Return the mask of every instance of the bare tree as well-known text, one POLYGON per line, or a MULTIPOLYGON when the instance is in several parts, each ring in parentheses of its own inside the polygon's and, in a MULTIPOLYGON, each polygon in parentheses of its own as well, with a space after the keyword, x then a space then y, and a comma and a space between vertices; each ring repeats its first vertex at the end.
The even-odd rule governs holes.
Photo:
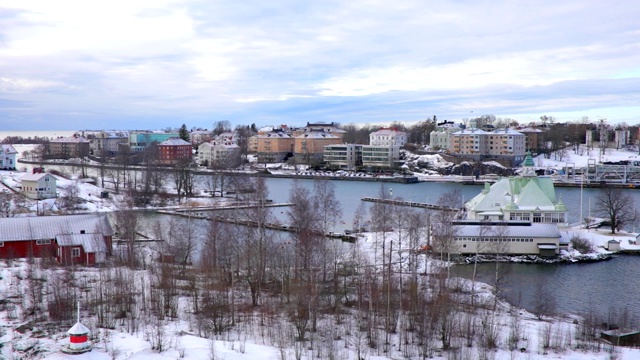
POLYGON ((543 278, 536 279, 535 285, 533 300, 534 313, 540 321, 545 316, 553 314, 555 310, 555 296, 553 293, 546 285, 543 278))
POLYGON ((601 189, 596 199, 596 212, 601 216, 608 219, 612 235, 624 225, 636 221, 637 214, 634 202, 629 193, 621 189, 607 187, 602 189, 601 189))
POLYGON ((80 196, 80 188, 76 180, 62 187, 62 196, 58 200, 60 203, 60 207, 72 211, 77 210, 82 202, 82 198, 80 196))
MULTIPOLYGON (((432 244, 435 250, 441 254, 441 258, 447 261, 447 279, 450 273, 451 255, 459 250, 455 241, 455 237, 458 231, 459 227, 453 224, 456 214, 452 211, 441 210, 436 213, 432 227, 432 244)), ((443 207, 451 207, 461 203, 462 196, 459 190, 457 189, 444 194, 438 199, 437 204, 443 207)))

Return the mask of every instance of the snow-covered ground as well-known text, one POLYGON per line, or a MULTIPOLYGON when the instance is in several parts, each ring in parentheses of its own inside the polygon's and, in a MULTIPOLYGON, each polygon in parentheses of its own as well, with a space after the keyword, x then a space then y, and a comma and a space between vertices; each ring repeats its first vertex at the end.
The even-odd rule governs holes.
MULTIPOLYGON (((17 349, 38 348, 41 352, 31 358, 58 359, 116 359, 120 360, 171 359, 181 358, 188 359, 260 360, 285 359, 296 359, 299 354, 304 359, 329 358, 328 354, 318 357, 316 351, 296 348, 296 342, 288 339, 279 343, 275 337, 265 337, 260 330, 245 331, 233 330, 213 339, 200 338, 189 324, 189 314, 185 299, 181 299, 181 316, 176 321, 167 321, 161 324, 167 343, 167 351, 159 352, 152 350, 151 340, 152 324, 143 324, 141 331, 131 333, 120 324, 113 330, 95 328, 91 314, 83 312, 83 321, 93 329, 96 342, 91 352, 79 355, 65 355, 59 350, 69 342, 64 330, 41 338, 37 331, 17 332, 16 328, 24 324, 21 309, 11 310, 0 307, 0 342, 5 344, 0 350, 0 358, 15 359, 27 357, 17 349)), ((484 355, 477 343, 470 348, 460 350, 458 359, 480 359, 483 355, 488 359, 568 359, 572 360, 603 359, 640 359, 640 349, 616 348, 610 351, 606 345, 599 350, 577 349, 574 337, 577 330, 574 318, 555 318, 547 317, 542 321, 532 314, 500 301, 496 313, 486 313, 497 326, 502 344, 507 341, 514 319, 518 320, 523 333, 516 350, 510 351, 503 346, 484 355), (570 343, 557 349, 542 350, 545 334, 553 331, 554 338, 570 343)), ((577 234, 593 243, 596 253, 609 253, 606 249, 607 241, 612 239, 619 240, 623 249, 640 250, 640 245, 632 244, 636 234, 622 232, 612 235, 608 229, 575 229, 562 230, 568 239, 577 234)), ((101 199, 99 194, 104 189, 89 183, 57 177, 58 187, 63 188, 75 182, 80 190, 79 196, 83 199, 82 207, 84 211, 113 211, 118 209, 118 198, 101 199)), ((28 266, 26 261, 0 261, 0 301, 7 294, 19 294, 28 266)), ((375 265, 383 262, 379 257, 382 233, 365 233, 347 256, 352 259, 361 259, 375 265)), ((354 348, 354 335, 334 339, 333 357, 338 359, 357 360, 354 348)), ((562 167, 567 161, 583 167, 593 155, 576 155, 570 151, 562 161, 537 157, 536 164, 541 167, 562 167)), ((380 360, 405 358, 401 352, 395 350, 386 355, 370 349, 360 354, 365 359, 380 360)), ((3 184, 16 190, 20 179, 26 173, 10 172, 0 172, 3 184)), ((477 283, 474 293, 480 298, 488 302, 493 302, 492 286, 477 283)), ((418 272, 432 272, 447 264, 437 261, 426 261, 421 255, 418 272)), ((411 249, 405 246, 393 254, 393 262, 398 266, 406 266, 411 249)), ((606 161, 628 160, 634 156, 630 151, 608 151, 606 161)), ((449 165, 438 155, 421 155, 418 161, 431 163, 435 167, 449 165)), ((40 207, 53 212, 58 211, 54 199, 40 201, 40 207)), ((76 268, 77 277, 95 275, 96 269, 76 268)), ((464 294, 471 290, 470 281, 458 280, 464 294)), ((449 353, 440 351, 435 354, 435 359, 446 359, 449 353)), ((388 241, 397 240, 392 232, 386 235, 388 241)), ((282 166, 274 171, 296 171, 282 166)), ((29 204, 31 212, 35 212, 36 201, 29 204)), ((190 199, 195 202, 208 201, 208 199, 190 199)), ((573 251, 566 256, 577 256, 577 252, 573 251)), ((302 173, 308 169, 297 168, 302 173)))

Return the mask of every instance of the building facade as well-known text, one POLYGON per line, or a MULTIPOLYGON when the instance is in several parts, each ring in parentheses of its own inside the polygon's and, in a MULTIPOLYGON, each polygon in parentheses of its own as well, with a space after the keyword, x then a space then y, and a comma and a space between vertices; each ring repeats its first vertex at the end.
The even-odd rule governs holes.
POLYGON ((170 138, 158 144, 158 154, 159 162, 165 164, 173 164, 184 161, 190 161, 192 157, 192 145, 188 142, 176 137, 170 138))
POLYGON ((453 154, 471 158, 477 161, 489 159, 500 159, 508 161, 511 166, 516 166, 522 162, 526 153, 526 138, 524 134, 511 129, 497 129, 494 131, 488 131, 472 128, 452 133, 450 139, 449 151, 453 154))
POLYGON ((554 183, 551 178, 543 176, 536 176, 533 170, 533 161, 528 154, 524 164, 524 175, 515 177, 503 178, 492 185, 486 183, 483 191, 465 204, 467 219, 487 221, 522 221, 532 223, 544 223, 562 226, 568 226, 567 208, 561 200, 556 199, 554 183))
POLYGON ((117 155, 122 145, 128 145, 129 141, 129 137, 125 134, 121 132, 111 131, 101 131, 93 136, 90 140, 90 148, 94 156, 107 156, 112 157, 117 155))
POLYGON ((362 145, 354 144, 337 144, 333 145, 326 145, 324 148, 324 156, 323 158, 325 163, 330 166, 334 166, 346 170, 355 170, 357 167, 362 165, 362 145))
POLYGON ((112 253, 112 244, 113 230, 106 214, 101 213, 94 214, 4 218, 0 218, 0 258, 6 259, 35 257, 36 258, 51 258, 56 259, 63 264, 76 264, 93 265, 101 262, 112 253))
POLYGON ((63 137, 54 139, 49 141, 48 146, 47 155, 52 158, 60 158, 64 159, 75 158, 81 158, 90 154, 90 141, 81 136, 73 136, 71 137, 63 137))
POLYGON ((57 197, 56 177, 49 173, 35 173, 24 175, 21 179, 21 183, 22 193, 28 198, 37 200, 57 197))
POLYGON ((257 148, 257 154, 258 162, 265 163, 283 162, 289 155, 293 156, 295 139, 290 135, 280 131, 272 132, 256 136, 257 148))
POLYGON ((12 145, 8 144, 0 144, 0 169, 15 169, 16 165, 16 161, 17 151, 12 145))
POLYGON ((158 144, 171 138, 179 138, 179 134, 175 133, 154 132, 148 131, 134 131, 129 134, 129 143, 130 151, 134 153, 142 152, 144 150, 154 142, 158 143, 158 144))
POLYGON ((294 138, 294 155, 297 163, 312 164, 321 162, 323 158, 325 146, 340 144, 342 141, 340 137, 323 131, 314 131, 305 133, 294 138))
POLYGON ((198 148, 198 160, 201 165, 211 167, 221 167, 226 168, 238 166, 240 162, 240 147, 235 144, 219 144, 215 145, 211 142, 201 144, 198 148))

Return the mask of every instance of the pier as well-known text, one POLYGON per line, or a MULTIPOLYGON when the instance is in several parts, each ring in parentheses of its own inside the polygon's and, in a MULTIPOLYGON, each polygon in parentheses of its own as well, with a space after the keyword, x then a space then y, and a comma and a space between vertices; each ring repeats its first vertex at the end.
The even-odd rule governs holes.
MULTIPOLYGON (((261 222, 252 220, 237 218, 227 217, 219 215, 213 216, 205 216, 200 212, 194 213, 191 211, 185 210, 181 211, 169 210, 160 210, 156 213, 185 217, 195 219, 211 221, 216 221, 252 227, 262 227, 273 230, 293 233, 298 232, 298 228, 293 226, 284 225, 279 223, 265 222, 261 222)), ((357 239, 357 235, 331 232, 325 234, 317 232, 314 235, 323 236, 327 238, 340 239, 343 241, 354 243, 357 239)), ((285 204, 272 204, 272 206, 291 206, 292 204, 283 203, 285 204)), ((216 207, 210 210, 221 210, 221 208, 216 207)), ((197 210, 203 211, 201 208, 197 210)))
POLYGON ((430 209, 431 210, 436 210, 447 211, 458 212, 460 209, 443 206, 433 204, 416 202, 400 200, 388 199, 377 198, 369 197, 364 197, 360 200, 368 202, 381 203, 393 205, 410 207, 430 209))

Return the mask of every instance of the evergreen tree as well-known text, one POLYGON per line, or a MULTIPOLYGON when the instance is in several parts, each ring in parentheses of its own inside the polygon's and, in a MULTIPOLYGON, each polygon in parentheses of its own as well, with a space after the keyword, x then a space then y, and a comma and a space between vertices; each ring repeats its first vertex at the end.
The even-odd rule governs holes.
POLYGON ((189 132, 185 124, 184 124, 180 127, 179 132, 179 138, 188 142, 189 142, 189 132))

